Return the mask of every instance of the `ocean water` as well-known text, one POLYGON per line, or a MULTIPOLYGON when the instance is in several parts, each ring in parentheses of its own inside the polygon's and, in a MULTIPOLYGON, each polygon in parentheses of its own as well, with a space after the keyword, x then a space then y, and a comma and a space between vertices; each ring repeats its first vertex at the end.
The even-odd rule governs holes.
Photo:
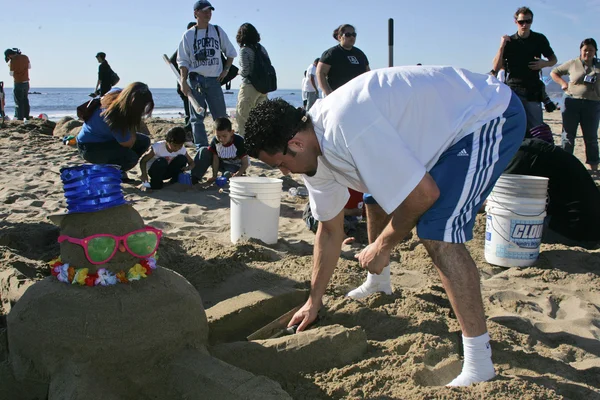
MULTIPOLYGON (((75 116, 77 106, 89 100, 88 94, 92 92, 94 88, 38 88, 32 87, 30 90, 29 99, 31 110, 30 115, 36 117, 42 114, 46 114, 50 120, 56 121, 65 116, 75 116)), ((152 116, 163 118, 179 118, 184 113, 182 101, 175 88, 169 89, 151 89, 155 105, 152 116)), ((302 106, 301 89, 282 89, 268 94, 269 98, 281 97, 296 107, 302 106)), ((235 111, 238 93, 238 89, 232 89, 224 92, 225 101, 228 112, 235 111)), ((5 113, 12 119, 14 115, 14 102, 11 88, 5 88, 6 99, 5 106, 5 113)))

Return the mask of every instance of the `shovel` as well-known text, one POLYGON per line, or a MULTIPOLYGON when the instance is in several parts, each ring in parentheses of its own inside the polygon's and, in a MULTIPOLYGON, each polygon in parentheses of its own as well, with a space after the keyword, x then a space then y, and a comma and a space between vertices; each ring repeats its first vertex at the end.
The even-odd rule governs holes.
POLYGON ((287 326, 289 322, 293 316, 303 305, 300 305, 287 312, 268 324, 254 332, 246 338, 248 341, 269 339, 278 337, 289 334, 294 334, 298 326, 299 325, 295 325, 289 328, 287 326))

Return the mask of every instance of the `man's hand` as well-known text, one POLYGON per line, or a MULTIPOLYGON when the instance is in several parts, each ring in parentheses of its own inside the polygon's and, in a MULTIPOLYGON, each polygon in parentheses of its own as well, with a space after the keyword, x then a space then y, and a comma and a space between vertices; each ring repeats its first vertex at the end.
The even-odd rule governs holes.
POLYGON ((288 324, 288 327, 298 324, 297 332, 303 331, 313 322, 314 322, 318 315, 318 312, 322 304, 314 304, 310 297, 302 308, 296 312, 288 324))
POLYGON ((223 69, 223 70, 219 76, 218 78, 219 82, 222 82, 223 80, 227 75, 229 71, 229 68, 225 68, 227 69, 223 69))
POLYGON ((390 253, 384 250, 379 249, 377 242, 373 242, 375 243, 370 244, 358 254, 354 257, 358 259, 360 265, 365 268, 371 273, 380 274, 383 270, 390 262, 390 253))
POLYGON ((528 67, 532 70, 540 70, 546 66, 546 62, 545 61, 540 59, 536 59, 535 61, 529 62, 528 67))
POLYGON ((511 41, 511 37, 508 35, 503 35, 501 38, 501 47, 505 47, 506 43, 510 42, 511 41))
POLYGON ((180 80, 180 85, 182 93, 184 93, 185 96, 189 96, 192 92, 190 87, 186 80, 182 80, 181 82, 180 80))

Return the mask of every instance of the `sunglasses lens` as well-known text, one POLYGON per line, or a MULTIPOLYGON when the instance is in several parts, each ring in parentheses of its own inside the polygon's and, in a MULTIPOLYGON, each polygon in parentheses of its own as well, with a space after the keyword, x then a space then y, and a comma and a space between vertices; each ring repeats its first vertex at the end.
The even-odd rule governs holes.
POLYGON ((147 231, 145 232, 141 232, 128 236, 126 240, 128 248, 136 255, 144 257, 152 254, 157 246, 158 238, 155 232, 147 231))
POLYGON ((88 254, 91 261, 96 262, 101 262, 105 261, 110 257, 113 252, 115 248, 116 242, 114 238, 101 236, 94 238, 89 241, 87 246, 88 250, 88 254))

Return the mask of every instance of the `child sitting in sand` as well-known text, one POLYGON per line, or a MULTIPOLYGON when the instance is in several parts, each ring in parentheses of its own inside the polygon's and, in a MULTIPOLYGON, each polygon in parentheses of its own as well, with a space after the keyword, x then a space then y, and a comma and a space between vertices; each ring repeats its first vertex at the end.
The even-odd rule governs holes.
POLYGON ((186 133, 183 127, 176 127, 169 130, 166 135, 165 140, 154 143, 143 156, 140 161, 142 188, 148 188, 148 178, 150 178, 149 185, 151 189, 161 189, 165 180, 170 179, 171 183, 177 182, 179 174, 183 171, 194 168, 194 162, 188 154, 184 145, 186 138, 186 133))
POLYGON ((212 166, 212 177, 207 180, 208 183, 215 181, 220 170, 226 178, 244 175, 249 165, 249 160, 246 150, 245 142, 243 138, 233 132, 231 121, 225 117, 220 117, 215 120, 214 125, 215 136, 208 147, 204 147, 199 150, 194 159, 196 165, 192 170, 192 183, 199 183, 210 166, 212 166))

